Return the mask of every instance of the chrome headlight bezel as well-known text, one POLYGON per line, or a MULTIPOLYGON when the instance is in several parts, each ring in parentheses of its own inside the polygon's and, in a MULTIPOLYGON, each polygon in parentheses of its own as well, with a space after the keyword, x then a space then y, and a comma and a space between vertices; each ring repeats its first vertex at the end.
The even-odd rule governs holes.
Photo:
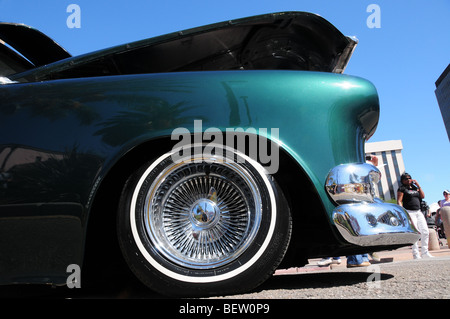
POLYGON ((375 202, 378 198, 377 184, 381 177, 381 172, 373 165, 366 163, 354 163, 350 164, 344 164, 334 167, 328 174, 325 184, 325 188, 331 199, 338 205, 350 203, 371 202, 371 203, 375 202))
POLYGON ((381 172, 373 165, 366 163, 357 163, 355 164, 344 164, 337 166, 330 171, 326 179, 325 188, 329 196, 337 205, 331 213, 330 217, 342 237, 348 242, 360 246, 400 245, 411 244, 418 240, 419 235, 412 223, 408 214, 403 207, 395 204, 385 203, 378 197, 378 189, 377 185, 381 177, 381 172))

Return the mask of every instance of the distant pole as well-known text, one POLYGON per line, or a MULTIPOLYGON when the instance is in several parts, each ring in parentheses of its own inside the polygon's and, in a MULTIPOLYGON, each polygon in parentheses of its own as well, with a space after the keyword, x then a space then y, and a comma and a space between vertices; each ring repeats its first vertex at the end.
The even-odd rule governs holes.
POLYGON ((450 208, 449 206, 445 206, 440 209, 440 213, 444 228, 444 230, 447 240, 447 245, 449 245, 448 240, 449 240, 450 230, 450 208))

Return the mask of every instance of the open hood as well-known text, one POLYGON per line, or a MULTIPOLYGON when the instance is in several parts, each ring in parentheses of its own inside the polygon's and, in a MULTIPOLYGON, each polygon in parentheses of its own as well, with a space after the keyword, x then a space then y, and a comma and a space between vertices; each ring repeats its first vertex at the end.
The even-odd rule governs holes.
POLYGON ((0 23, 0 75, 5 77, 11 74, 25 71, 71 57, 71 55, 54 41, 39 31, 23 24, 11 23, 0 23))
MULTIPOLYGON (((85 77, 132 74, 191 71, 284 69, 291 70, 303 70, 342 73, 357 43, 354 39, 345 36, 326 20, 317 15, 304 12, 284 12, 262 15, 218 23, 152 38, 114 47, 75 57, 64 56, 58 48, 54 47, 58 53, 49 60, 53 63, 8 76, 12 80, 22 82, 85 77), (59 58, 63 59, 55 62, 51 61, 59 58)), ((42 50, 42 46, 37 45, 34 50, 42 50)))

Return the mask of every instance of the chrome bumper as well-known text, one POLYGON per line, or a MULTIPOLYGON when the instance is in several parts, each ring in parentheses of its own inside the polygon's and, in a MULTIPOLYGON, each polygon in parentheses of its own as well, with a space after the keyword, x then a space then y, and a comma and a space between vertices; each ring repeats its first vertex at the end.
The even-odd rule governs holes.
POLYGON ((401 206, 382 202, 376 195, 376 184, 379 180, 381 174, 377 168, 370 164, 362 163, 360 164, 353 164, 339 165, 331 170, 326 181, 325 187, 329 195, 335 203, 339 205, 332 211, 332 220, 345 240, 351 243, 362 246, 394 245, 411 244, 418 240, 419 237, 418 232, 412 224, 408 214, 401 206))

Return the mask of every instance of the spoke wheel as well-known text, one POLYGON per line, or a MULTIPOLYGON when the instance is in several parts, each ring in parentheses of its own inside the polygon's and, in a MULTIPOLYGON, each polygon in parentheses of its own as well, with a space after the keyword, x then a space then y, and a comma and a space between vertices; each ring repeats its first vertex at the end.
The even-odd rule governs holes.
POLYGON ((174 161, 170 153, 165 154, 137 171, 127 182, 122 195, 118 218, 119 241, 126 260, 139 279, 152 288, 164 294, 185 296, 232 292, 250 289, 260 284, 273 272, 283 256, 290 238, 290 218, 285 199, 272 179, 258 163, 235 151, 232 158, 222 149, 212 156, 188 157, 181 161, 174 161), (251 271, 256 267, 260 270, 258 275, 251 271))
POLYGON ((181 166, 173 165, 166 168, 148 191, 146 201, 148 205, 145 210, 146 229, 151 240, 158 247, 161 254, 173 262, 182 266, 198 269, 211 268, 221 266, 237 258, 249 245, 253 240, 259 228, 261 220, 261 211, 260 193, 255 181, 250 176, 239 171, 233 164, 221 163, 217 164, 191 163, 186 163, 181 166))

